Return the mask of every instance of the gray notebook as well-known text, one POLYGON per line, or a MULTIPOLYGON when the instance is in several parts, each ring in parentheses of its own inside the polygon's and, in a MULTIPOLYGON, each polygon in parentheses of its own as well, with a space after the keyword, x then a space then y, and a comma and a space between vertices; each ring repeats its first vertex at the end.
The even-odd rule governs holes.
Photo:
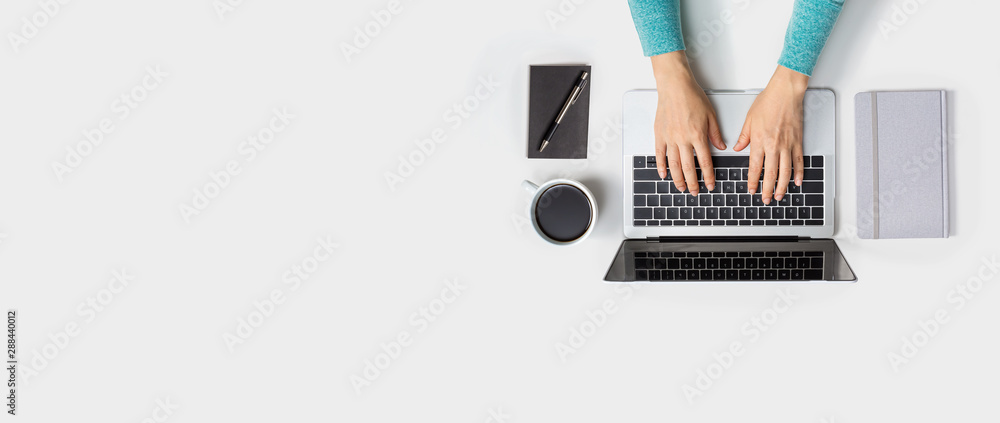
POLYGON ((858 236, 867 239, 892 238, 945 238, 949 236, 949 208, 947 154, 947 112, 945 91, 861 92, 855 96, 856 117, 858 236))

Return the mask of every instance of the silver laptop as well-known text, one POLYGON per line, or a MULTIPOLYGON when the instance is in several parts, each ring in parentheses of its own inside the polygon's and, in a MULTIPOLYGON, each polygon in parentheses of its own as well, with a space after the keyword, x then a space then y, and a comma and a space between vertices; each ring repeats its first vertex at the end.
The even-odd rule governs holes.
MULTIPOLYGON (((831 236, 834 232, 834 202, 836 190, 836 107, 834 92, 823 89, 810 89, 805 94, 803 138, 805 176, 801 188, 791 182, 783 199, 764 206, 760 194, 749 195, 747 185, 749 148, 739 153, 732 151, 750 107, 759 91, 709 91, 708 97, 715 109, 727 151, 712 150, 716 189, 709 191, 702 182, 697 196, 679 192, 670 179, 659 179, 655 165, 653 124, 657 105, 656 90, 628 91, 623 98, 623 226, 626 239, 621 245, 605 277, 607 282, 814 282, 855 282, 856 278, 831 236)), ((699 166, 699 182, 704 180, 699 166)))

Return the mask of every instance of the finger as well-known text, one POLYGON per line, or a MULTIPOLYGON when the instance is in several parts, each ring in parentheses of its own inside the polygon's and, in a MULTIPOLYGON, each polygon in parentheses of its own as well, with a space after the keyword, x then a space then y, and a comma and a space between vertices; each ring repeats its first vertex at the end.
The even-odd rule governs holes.
POLYGON ((695 146, 696 157, 702 171, 703 179, 707 188, 713 191, 716 183, 715 178, 714 169, 710 153, 710 150, 706 144, 700 143, 695 146))
POLYGON ((675 145, 668 146, 667 157, 666 159, 670 170, 670 174, 675 186, 679 191, 684 192, 687 186, 684 180, 683 173, 681 169, 680 153, 678 147, 675 145))
POLYGON ((763 186, 761 190, 762 196, 762 200, 764 204, 768 204, 772 201, 773 197, 776 180, 778 175, 780 160, 780 152, 773 150, 765 153, 764 162, 764 169, 763 186))
POLYGON ((714 147, 720 150, 725 150, 726 146, 722 138, 721 130, 718 125, 717 118, 714 113, 709 117, 709 138, 714 147))
POLYGON ((792 160, 794 171, 794 176, 796 186, 801 186, 804 178, 804 168, 803 149, 800 143, 799 145, 794 146, 792 152, 792 160))
POLYGON ((679 150, 682 172, 688 188, 692 195, 697 195, 699 190, 695 161, 692 149, 688 146, 680 146, 679 150))
POLYGON ((667 162, 666 163, 667 146, 665 141, 661 139, 655 143, 655 151, 656 165, 659 176, 662 180, 666 178, 666 174, 667 162))
POLYGON ((761 175, 764 159, 763 148, 751 145, 749 157, 749 166, 747 182, 750 194, 754 194, 757 192, 758 184, 761 175))
POLYGON ((733 150, 738 152, 744 149, 750 144, 751 138, 751 120, 749 116, 748 116, 744 124, 736 144, 733 150))
POLYGON ((787 191, 792 172, 792 166, 791 153, 787 151, 780 152, 780 167, 774 199, 779 201, 783 198, 787 191))

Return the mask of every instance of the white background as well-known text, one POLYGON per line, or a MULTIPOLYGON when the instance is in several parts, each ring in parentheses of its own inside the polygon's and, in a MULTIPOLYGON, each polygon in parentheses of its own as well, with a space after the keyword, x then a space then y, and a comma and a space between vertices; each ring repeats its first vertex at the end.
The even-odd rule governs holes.
MULTIPOLYGON (((810 84, 834 89, 838 96, 838 242, 861 281, 852 285, 794 285, 790 290, 798 299, 755 342, 743 326, 755 316, 769 315, 779 285, 645 285, 634 291, 601 282, 622 237, 618 122, 623 91, 654 86, 625 1, 588 1, 571 8, 554 0, 490 2, 402 0, 402 11, 349 61, 342 50, 387 2, 246 1, 220 18, 211 0, 155 2, 107 1, 68 2, 25 44, 0 48, 0 307, 19 309, 20 366, 34 371, 19 391, 19 418, 25 421, 140 421, 153 418, 157 400, 178 404, 166 421, 488 421, 492 411, 510 422, 569 421, 996 421, 998 278, 988 278, 961 310, 948 297, 997 255, 995 167, 998 106, 998 6, 991 2, 927 0, 887 37, 879 29, 903 0, 849 1, 810 84), (868 89, 949 89, 951 114, 952 237, 946 240, 860 241, 854 235, 853 94, 868 89), (550 63, 592 63, 591 154, 587 161, 525 160, 527 65, 550 63), (591 239, 573 248, 546 245, 525 225, 527 199, 520 180, 542 181, 566 175, 583 181, 598 195, 602 216, 591 239), (73 172, 58 178, 52 167, 105 117, 116 127, 73 172), (178 210, 233 159, 242 169, 200 214, 186 221, 178 210), (251 163, 237 150, 283 106, 296 117, 251 163), (941 308, 950 316, 909 362, 894 369, 887 358, 941 308), (156 65, 169 74, 125 120, 110 108, 156 65), (390 341, 403 331, 413 340, 359 394, 351 383, 390 341), (286 299, 232 352, 224 340, 276 288, 286 299), (439 127, 446 139, 393 190, 384 177, 439 127), (693 402, 684 393, 733 341, 746 350, 693 402), (340 245, 297 290, 282 280, 293 265, 310 259, 320 237, 340 245), (448 279, 466 287, 425 330, 411 323, 411 314, 437 302, 448 279), (500 85, 457 126, 444 114, 490 77, 500 85), (590 335, 576 353, 562 357, 556 349, 582 327, 590 335), (103 291, 118 268, 134 276, 127 288, 110 297, 103 291), (608 300, 616 310, 594 331, 588 315, 608 300), (92 316, 81 312, 97 296, 111 301, 92 316), (57 342, 68 323, 80 327, 68 342, 57 342), (551 25, 549 12, 566 18, 551 25)), ((761 88, 773 71, 791 9, 789 0, 712 0, 683 4, 689 49, 726 8, 736 17, 716 35, 703 35, 694 66, 704 88, 761 88)), ((33 0, 7 0, 0 5, 0 25, 6 41, 42 8, 33 0)))

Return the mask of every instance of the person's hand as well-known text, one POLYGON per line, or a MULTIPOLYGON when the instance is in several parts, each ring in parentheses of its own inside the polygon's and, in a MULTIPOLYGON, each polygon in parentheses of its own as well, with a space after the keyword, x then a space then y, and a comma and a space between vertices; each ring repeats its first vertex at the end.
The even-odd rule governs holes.
POLYGON ((654 126, 656 162, 659 176, 665 179, 668 167, 676 188, 681 191, 689 190, 693 196, 699 193, 699 185, 696 170, 695 153, 700 166, 706 187, 710 190, 714 189, 715 181, 708 140, 719 150, 725 149, 714 111, 705 94, 692 75, 683 50, 652 57, 652 62, 657 85, 658 103, 654 126))
POLYGON ((759 179, 763 168, 763 185, 761 189, 763 204, 769 204, 772 198, 779 201, 784 197, 794 169, 795 184, 801 187, 803 176, 803 156, 802 139, 803 117, 803 100, 809 77, 779 65, 767 86, 756 98, 748 113, 734 151, 741 151, 750 145, 748 184, 750 194, 757 193, 759 179))

